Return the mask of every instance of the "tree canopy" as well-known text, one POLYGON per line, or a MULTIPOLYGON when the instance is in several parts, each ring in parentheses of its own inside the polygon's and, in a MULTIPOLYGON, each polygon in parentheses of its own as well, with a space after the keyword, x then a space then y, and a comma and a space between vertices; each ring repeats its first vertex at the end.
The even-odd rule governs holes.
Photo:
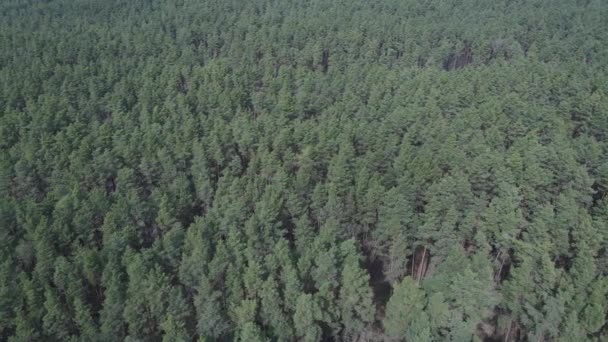
POLYGON ((2 0, 0 10, 0 341, 604 341, 608 336, 608 2, 600 0, 391 0, 307 1, 234 0, 2 0))

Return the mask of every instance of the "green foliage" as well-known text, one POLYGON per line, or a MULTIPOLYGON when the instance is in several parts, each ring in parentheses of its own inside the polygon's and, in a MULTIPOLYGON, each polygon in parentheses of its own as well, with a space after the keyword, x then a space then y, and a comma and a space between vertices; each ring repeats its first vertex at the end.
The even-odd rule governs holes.
POLYGON ((608 3, 604 1, 425 0, 337 1, 172 1, 6 0, 0 3, 0 341, 288 341, 349 340, 462 341, 601 341, 608 338, 608 238, 608 68, 608 3))
POLYGON ((404 338, 410 329, 413 322, 417 320, 417 316, 422 312, 426 304, 426 296, 423 290, 419 289, 412 277, 407 277, 394 287, 394 291, 387 305, 385 318, 383 323, 386 333, 390 336, 395 337, 404 338))
POLYGON ((298 337, 307 342, 317 341, 321 339, 321 329, 318 323, 322 318, 322 311, 312 295, 308 294, 303 294, 298 297, 296 304, 296 310, 293 318, 295 330, 298 337))

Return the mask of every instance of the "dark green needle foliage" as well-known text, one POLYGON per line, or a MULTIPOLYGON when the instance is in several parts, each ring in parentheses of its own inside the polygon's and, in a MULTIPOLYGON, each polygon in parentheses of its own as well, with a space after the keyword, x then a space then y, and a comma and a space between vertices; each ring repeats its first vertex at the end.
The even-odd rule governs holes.
POLYGON ((585 341, 607 341, 608 335, 608 2, 601 0, 304 0, 221 0, 1 0, 0 5, 0 341, 585 341))

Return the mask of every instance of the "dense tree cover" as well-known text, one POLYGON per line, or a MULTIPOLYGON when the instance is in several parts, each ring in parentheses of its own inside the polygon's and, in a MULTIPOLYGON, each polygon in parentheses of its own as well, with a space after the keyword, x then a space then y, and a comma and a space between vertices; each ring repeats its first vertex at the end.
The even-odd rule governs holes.
POLYGON ((307 1, 164 0, 2 0, 0 10, 0 340, 17 341, 316 341, 320 340, 377 341, 600 341, 608 337, 608 15, 608 3, 601 0, 391 0, 307 1))

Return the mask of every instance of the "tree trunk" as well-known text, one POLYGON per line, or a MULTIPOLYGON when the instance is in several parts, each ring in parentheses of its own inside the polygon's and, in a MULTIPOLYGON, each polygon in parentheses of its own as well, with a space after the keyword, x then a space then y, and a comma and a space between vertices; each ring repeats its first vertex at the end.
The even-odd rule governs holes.
POLYGON ((495 278, 495 281, 499 281, 500 280, 500 276, 504 265, 504 260, 501 260, 501 264, 499 269, 494 278, 495 278))
POLYGON ((412 255, 411 266, 411 275, 414 279, 415 278, 414 271, 415 258, 416 254, 415 247, 412 255))
POLYGON ((506 335, 505 338, 504 342, 508 342, 510 335, 510 333, 512 325, 512 321, 510 321, 509 327, 506 335))
POLYGON ((417 274, 417 283, 419 284, 421 277, 422 279, 422 274, 425 261, 426 251, 427 249, 425 245, 423 252, 422 257, 422 259, 418 267, 417 274))

